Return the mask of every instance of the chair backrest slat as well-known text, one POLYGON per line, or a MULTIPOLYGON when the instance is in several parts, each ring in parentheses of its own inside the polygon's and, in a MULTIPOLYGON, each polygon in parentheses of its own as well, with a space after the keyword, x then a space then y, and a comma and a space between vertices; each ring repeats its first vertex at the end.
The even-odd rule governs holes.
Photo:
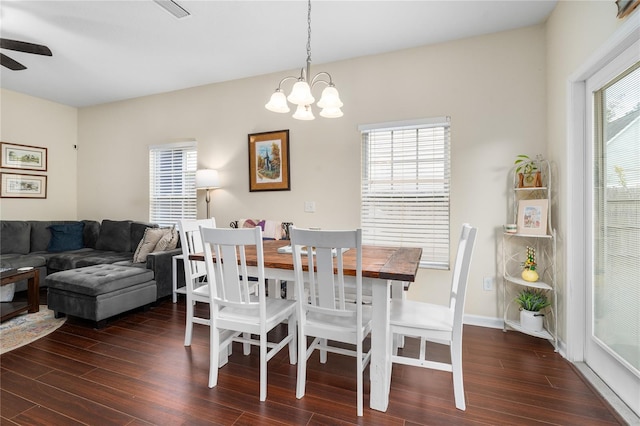
POLYGON ((472 227, 468 224, 463 224, 458 246, 452 279, 450 301, 450 308, 454 314, 454 333, 462 333, 462 326, 468 279, 471 261, 475 244, 477 228, 472 227))

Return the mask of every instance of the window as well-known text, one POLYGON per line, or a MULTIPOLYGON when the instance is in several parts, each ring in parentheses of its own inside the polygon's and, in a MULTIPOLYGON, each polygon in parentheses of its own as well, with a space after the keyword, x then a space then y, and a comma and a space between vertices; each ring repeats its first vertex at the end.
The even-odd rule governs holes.
POLYGON ((421 247, 423 251, 421 266, 442 269, 449 269, 449 256, 450 164, 450 117, 441 117, 410 122, 386 123, 360 126, 362 136, 361 225, 363 232, 363 243, 375 245, 397 245, 409 247, 421 247))
POLYGON ((197 142, 188 142, 151 146, 149 152, 150 192, 149 213, 150 221, 162 225, 175 225, 179 219, 196 219, 197 209, 197 201, 195 185, 195 174, 197 167, 197 142))

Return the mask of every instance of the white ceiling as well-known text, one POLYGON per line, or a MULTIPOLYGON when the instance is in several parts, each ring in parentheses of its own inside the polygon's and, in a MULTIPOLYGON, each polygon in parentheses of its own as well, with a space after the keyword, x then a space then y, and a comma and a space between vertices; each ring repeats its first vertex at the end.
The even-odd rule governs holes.
MULTIPOLYGON (((178 20, 151 0, 107 0, 61 1, 1 0, 0 5, 1 37, 47 45, 53 52, 52 58, 2 49, 5 54, 27 66, 28 70, 16 71, 0 68, 1 87, 75 107, 81 107, 257 75, 299 69, 306 61, 307 3, 303 0, 275 1, 210 1, 178 0, 192 15, 178 20)), ((313 0, 312 5, 312 57, 314 65, 518 28, 544 22, 555 6, 557 0, 451 1, 370 1, 358 0, 344 1, 313 0)))

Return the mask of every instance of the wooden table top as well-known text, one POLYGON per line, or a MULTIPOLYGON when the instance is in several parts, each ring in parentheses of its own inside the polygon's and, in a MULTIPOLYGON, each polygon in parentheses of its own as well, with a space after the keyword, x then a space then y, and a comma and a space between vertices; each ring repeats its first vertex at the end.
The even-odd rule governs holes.
MULTIPOLYGON (((363 250, 363 277, 370 278, 414 282, 422 253, 422 248, 408 248, 364 245, 363 250)), ((278 253, 278 248, 289 245, 291 241, 285 240, 264 240, 263 245, 265 268, 293 270, 293 256, 289 253, 278 253)), ((354 250, 349 250, 343 254, 346 275, 355 275, 356 256, 354 250)), ((255 247, 246 246, 247 266, 257 266, 255 247)), ((204 260, 204 253, 200 253, 189 256, 191 260, 204 260)))

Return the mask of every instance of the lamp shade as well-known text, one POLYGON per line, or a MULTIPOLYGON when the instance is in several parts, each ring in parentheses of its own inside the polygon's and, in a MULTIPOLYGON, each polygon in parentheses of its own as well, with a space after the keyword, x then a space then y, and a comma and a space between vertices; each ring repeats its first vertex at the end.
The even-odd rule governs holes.
POLYGON ((339 97, 339 94, 337 90, 334 86, 328 86, 323 90, 320 101, 317 103, 318 107, 323 108, 341 108, 343 105, 339 97))
POLYGON ((303 120, 314 120, 315 118, 312 111, 310 106, 308 105, 299 105, 296 110, 296 111, 293 116, 294 119, 303 120))
POLYGON ((322 117, 329 118, 338 118, 343 116, 343 113, 339 107, 325 107, 325 108, 321 110, 320 114, 322 117))
POLYGON ((286 98, 292 103, 301 106, 314 104, 315 100, 311 93, 311 89, 308 83, 304 81, 299 81, 294 84, 291 94, 286 98))
POLYGON ((269 110, 273 112, 282 113, 286 113, 290 111, 287 101, 286 96, 278 89, 272 94, 269 102, 264 106, 269 110))
POLYGON ((211 189, 220 187, 219 175, 217 170, 207 169, 201 169, 196 171, 195 179, 195 183, 196 189, 211 189))

